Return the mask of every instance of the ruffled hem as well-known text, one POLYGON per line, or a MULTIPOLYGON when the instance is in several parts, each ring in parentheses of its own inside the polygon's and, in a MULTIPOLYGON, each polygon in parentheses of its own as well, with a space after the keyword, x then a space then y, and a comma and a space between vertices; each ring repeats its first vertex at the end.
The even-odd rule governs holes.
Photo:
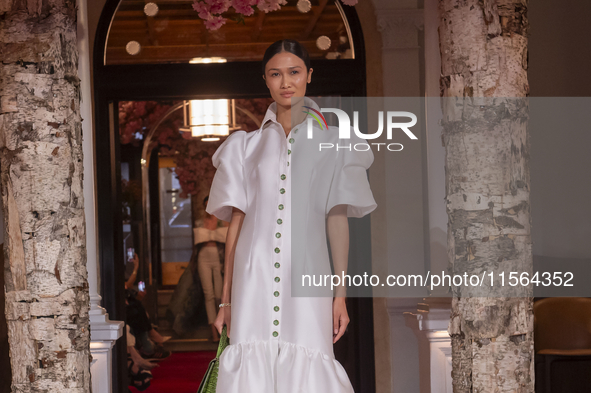
POLYGON ((218 383, 216 393, 308 393, 312 392, 335 393, 354 393, 353 389, 347 374, 342 365, 332 356, 321 351, 286 341, 260 340, 251 340, 227 346, 220 358, 218 383))

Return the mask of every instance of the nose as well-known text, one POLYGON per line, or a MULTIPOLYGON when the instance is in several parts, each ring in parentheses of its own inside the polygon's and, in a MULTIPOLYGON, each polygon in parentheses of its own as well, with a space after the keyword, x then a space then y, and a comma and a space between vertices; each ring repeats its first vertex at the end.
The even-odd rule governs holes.
POLYGON ((288 78, 283 77, 281 87, 285 89, 289 88, 291 87, 288 78))

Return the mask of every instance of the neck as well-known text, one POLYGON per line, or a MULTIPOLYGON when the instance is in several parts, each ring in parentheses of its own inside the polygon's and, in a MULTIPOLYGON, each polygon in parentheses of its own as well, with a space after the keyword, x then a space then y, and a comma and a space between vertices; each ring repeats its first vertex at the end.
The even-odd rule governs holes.
POLYGON ((304 97, 300 97, 303 99, 298 100, 295 104, 288 106, 284 106, 277 104, 277 120, 283 127, 287 136, 291 130, 293 124, 294 125, 299 124, 305 120, 306 114, 302 111, 304 104, 304 97))

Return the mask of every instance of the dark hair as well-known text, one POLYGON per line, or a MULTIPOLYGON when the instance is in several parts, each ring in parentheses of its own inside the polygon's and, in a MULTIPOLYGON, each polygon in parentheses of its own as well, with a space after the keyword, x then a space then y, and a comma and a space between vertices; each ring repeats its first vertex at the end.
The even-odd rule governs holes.
POLYGON ((289 39, 283 39, 275 42, 268 47, 265 52, 262 63, 262 71, 265 76, 265 69, 266 65, 271 58, 275 55, 282 52, 287 52, 291 53, 295 55, 304 61, 306 68, 306 73, 308 73, 310 66, 310 61, 309 54, 306 48, 299 42, 295 40, 289 39))
POLYGON ((208 201, 209 197, 210 196, 206 196, 203 201, 204 206, 208 201))

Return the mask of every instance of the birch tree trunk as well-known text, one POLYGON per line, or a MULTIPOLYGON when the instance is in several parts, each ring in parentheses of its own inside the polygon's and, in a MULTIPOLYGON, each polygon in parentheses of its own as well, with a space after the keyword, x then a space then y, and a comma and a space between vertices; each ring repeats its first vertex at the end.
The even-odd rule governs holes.
POLYGON ((457 274, 494 274, 495 287, 476 288, 469 285, 455 288, 449 330, 452 341, 453 388, 455 393, 482 392, 534 392, 533 309, 531 286, 507 290, 507 274, 512 271, 531 273, 532 265, 529 192, 529 137, 527 127, 527 97, 529 90, 527 76, 528 46, 527 0, 440 0, 440 45, 442 64, 441 89, 443 116, 443 139, 446 149, 446 199, 448 215, 448 254, 452 271, 457 274), (500 272, 505 272, 505 292, 499 291, 500 272))
POLYGON ((76 27, 76 0, 0 0, 0 137, 1 181, 5 221, 5 265, 6 313, 9 336, 13 392, 86 392, 90 390, 89 301, 86 265, 85 224, 82 187, 83 175, 82 144, 76 27))

